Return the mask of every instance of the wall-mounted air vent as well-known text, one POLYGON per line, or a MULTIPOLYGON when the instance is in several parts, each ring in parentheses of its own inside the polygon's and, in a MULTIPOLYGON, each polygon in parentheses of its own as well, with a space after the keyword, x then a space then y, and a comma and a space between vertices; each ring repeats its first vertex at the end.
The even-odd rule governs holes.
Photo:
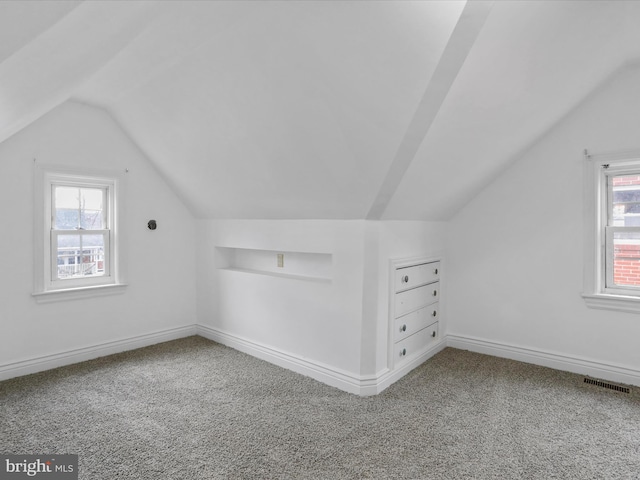
POLYGON ((589 378, 584 378, 584 383, 585 383, 612 390, 617 391, 623 393, 630 393, 630 389, 626 387, 602 381, 589 378))

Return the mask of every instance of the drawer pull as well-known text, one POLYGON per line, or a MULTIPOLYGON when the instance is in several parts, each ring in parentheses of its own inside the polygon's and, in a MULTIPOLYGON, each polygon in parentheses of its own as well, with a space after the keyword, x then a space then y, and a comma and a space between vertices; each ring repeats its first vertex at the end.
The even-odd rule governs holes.
POLYGON ((437 290, 435 290, 434 289, 433 294, 434 297, 437 296, 437 290))
POLYGON ((409 279, 410 278, 406 275, 405 275, 402 280, 403 280, 404 283, 408 283, 409 279))
POLYGON ((432 333, 432 337, 434 337, 435 339, 436 335, 436 331, 433 331, 432 333))
POLYGON ((400 329, 400 331, 405 332, 407 328, 405 323, 400 329))
POLYGON ((436 276, 438 273, 438 268, 435 268, 434 273, 436 276))
POLYGON ((403 348, 401 352, 400 351, 400 356, 405 356, 406 354, 406 348, 403 348))
POLYGON ((437 311, 434 310, 432 314, 433 317, 436 317, 437 315, 437 311))

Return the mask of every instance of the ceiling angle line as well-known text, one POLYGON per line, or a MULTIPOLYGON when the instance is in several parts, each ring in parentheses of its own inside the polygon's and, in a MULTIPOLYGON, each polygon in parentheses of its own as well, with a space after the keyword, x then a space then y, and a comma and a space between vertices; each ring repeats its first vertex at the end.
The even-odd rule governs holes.
POLYGON ((374 201, 365 219, 379 221, 400 184, 430 128, 479 34, 492 8, 494 1, 469 0, 466 4, 443 51, 442 55, 419 104, 374 201))

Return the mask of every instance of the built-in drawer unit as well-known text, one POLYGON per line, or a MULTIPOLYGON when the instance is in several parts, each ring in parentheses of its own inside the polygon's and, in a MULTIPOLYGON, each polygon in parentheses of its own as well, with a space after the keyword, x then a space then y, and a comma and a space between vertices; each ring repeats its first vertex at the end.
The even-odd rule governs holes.
POLYGON ((427 307, 424 307, 395 319, 394 341, 397 342, 429 326, 438 320, 438 304, 434 304, 427 307))
POLYGON ((394 368, 424 352, 438 340, 440 313, 439 308, 441 263, 439 259, 434 260, 392 261, 391 279, 392 285, 390 316, 390 351, 392 352, 391 367, 394 368))
POLYGON ((436 322, 408 337, 400 341, 395 343, 395 365, 402 363, 405 360, 421 352, 438 338, 438 323, 436 322))
POLYGON ((396 294, 395 311, 395 316, 398 317, 404 315, 409 312, 419 309, 423 306, 438 302, 439 294, 439 281, 431 284, 426 285, 402 292, 396 294))
POLYGON ((440 273, 440 262, 437 261, 406 267, 396 269, 395 276, 395 291, 398 292, 416 287, 417 286, 438 281, 440 273))

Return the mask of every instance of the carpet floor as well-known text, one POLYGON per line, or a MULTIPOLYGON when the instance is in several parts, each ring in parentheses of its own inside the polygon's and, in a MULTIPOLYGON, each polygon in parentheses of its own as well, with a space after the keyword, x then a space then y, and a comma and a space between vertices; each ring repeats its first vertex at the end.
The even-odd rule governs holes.
POLYGON ((586 384, 581 376, 508 360, 447 348, 380 394, 372 397, 354 396, 202 338, 192 337, 6 381, 0 383, 0 454, 78 454, 81 480, 146 479, 546 479, 640 479, 640 397, 634 388, 629 395, 586 384))

